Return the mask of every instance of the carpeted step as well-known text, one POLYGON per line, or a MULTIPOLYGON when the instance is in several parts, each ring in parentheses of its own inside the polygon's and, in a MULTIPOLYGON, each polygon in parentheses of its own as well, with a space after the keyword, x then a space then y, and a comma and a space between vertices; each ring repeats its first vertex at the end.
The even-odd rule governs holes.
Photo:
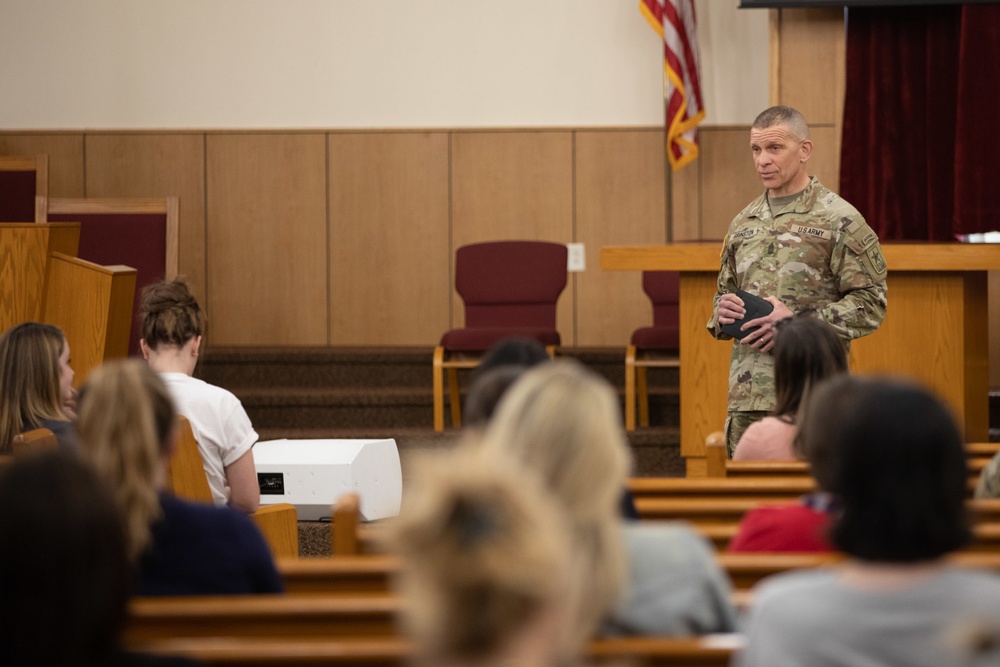
POLYGON ((377 348, 331 348, 213 348, 204 353, 195 375, 208 382, 234 391, 238 388, 291 387, 432 387, 432 348, 423 347, 377 348))

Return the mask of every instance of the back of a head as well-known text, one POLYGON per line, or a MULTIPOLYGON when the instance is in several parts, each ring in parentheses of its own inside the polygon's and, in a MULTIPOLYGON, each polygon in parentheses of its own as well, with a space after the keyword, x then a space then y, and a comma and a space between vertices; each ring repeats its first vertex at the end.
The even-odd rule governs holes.
POLYGON ((487 445, 499 447, 519 460, 527 467, 538 471, 565 505, 570 516, 586 517, 598 516, 612 508, 617 511, 619 499, 631 467, 631 456, 622 424, 616 395, 608 383, 575 361, 564 359, 540 365, 526 372, 504 395, 487 429, 487 445))
POLYGON ((49 451, 16 460, 0 469, 0 590, 0 642, 4 664, 13 667, 43 665, 87 666, 104 664, 116 645, 124 619, 131 572, 125 552, 124 536, 115 505, 103 482, 81 461, 60 451, 49 451))
MULTIPOLYGON (((569 536, 555 504, 534 475, 517 469, 508 458, 491 456, 480 447, 465 447, 417 468, 413 490, 393 528, 393 545, 405 562, 401 586, 407 605, 406 626, 421 653, 431 665, 450 661, 479 663, 498 658, 522 635, 556 614, 556 619, 567 620, 558 613, 569 582, 565 573, 570 551, 569 536)), ((550 650, 558 652, 560 629, 555 627, 550 650)))
POLYGON ((631 459, 615 392, 607 382, 573 360, 557 360, 537 366, 524 374, 504 396, 485 432, 483 446, 499 455, 511 456, 521 465, 539 475, 560 504, 573 531, 574 551, 570 574, 576 584, 573 591, 587 591, 572 603, 576 619, 576 642, 585 641, 614 604, 624 579, 627 566, 619 517, 620 500, 630 469, 631 459))
POLYGON ((820 486, 838 497, 843 510, 832 531, 833 542, 840 550, 862 560, 882 562, 914 562, 934 559, 963 546, 970 537, 965 514, 967 471, 963 441, 949 408, 927 390, 916 385, 896 380, 838 376, 821 385, 810 397, 801 427, 805 452, 820 486))
POLYGON ((476 376, 469 386, 463 411, 463 424, 468 427, 485 427, 495 412, 503 396, 512 385, 528 370, 528 366, 507 364, 492 368, 476 376))
POLYGON ((40 419, 65 420, 60 392, 60 358, 66 341, 61 330, 52 325, 33 322, 26 322, 11 328, 0 336, 0 453, 9 453, 13 437, 23 430, 40 427, 40 419))
POLYGON ((525 367, 531 367, 549 360, 548 354, 544 346, 532 339, 517 337, 510 337, 502 340, 492 346, 483 356, 474 373, 479 374, 502 366, 513 365, 525 367))
POLYGON ((78 417, 78 432, 83 456, 113 489, 121 511, 126 520, 130 553, 135 559, 149 542, 149 526, 160 514, 158 491, 163 482, 164 460, 169 454, 175 427, 176 415, 172 401, 162 380, 144 363, 137 359, 107 362, 91 374, 80 393, 78 417))
POLYGON ((761 112, 756 118, 752 125, 752 129, 761 130, 780 125, 784 126, 796 137, 800 140, 810 139, 809 127, 803 115, 797 110, 791 107, 779 105, 770 107, 761 112))
POLYGON ((170 281, 164 281, 148 285, 142 290, 139 313, 141 337, 150 348, 156 349, 161 345, 181 347, 193 338, 202 335, 205 325, 204 315, 187 282, 180 277, 170 281))
POLYGON ((773 355, 776 398, 775 414, 794 419, 802 401, 806 398, 810 390, 824 380, 835 375, 848 372, 848 359, 846 347, 833 327, 810 312, 806 311, 778 323, 773 355))

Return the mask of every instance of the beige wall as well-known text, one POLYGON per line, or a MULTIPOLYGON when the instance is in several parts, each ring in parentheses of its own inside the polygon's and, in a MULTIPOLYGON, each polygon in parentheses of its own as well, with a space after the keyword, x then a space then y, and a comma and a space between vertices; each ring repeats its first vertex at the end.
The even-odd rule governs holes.
MULTIPOLYGON (((366 2, 241 0, 138 2, 131 0, 4 0, 0 34, 0 88, 5 91, 2 122, 7 129, 406 128, 645 126, 662 120, 662 42, 646 23, 636 3, 601 0, 505 0, 501 3, 463 0, 370 0, 366 2)), ((767 50, 740 59, 751 33, 760 45, 766 42, 766 12, 737 11, 738 0, 699 0, 700 32, 712 48, 702 50, 702 61, 714 90, 727 91, 727 83, 767 85, 767 50), (721 67, 712 67, 717 52, 721 67)), ((747 97, 738 89, 710 112, 710 122, 744 122, 727 115, 747 97)))

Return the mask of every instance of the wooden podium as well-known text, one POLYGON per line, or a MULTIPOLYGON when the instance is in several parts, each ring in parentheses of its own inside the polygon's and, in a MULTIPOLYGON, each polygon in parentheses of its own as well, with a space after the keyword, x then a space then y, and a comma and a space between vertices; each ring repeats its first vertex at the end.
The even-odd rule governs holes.
MULTIPOLYGON (((930 387, 953 408, 968 442, 986 442, 988 434, 988 323, 987 271, 1000 269, 1000 245, 976 244, 884 244, 882 248, 889 268, 887 316, 876 333, 851 342, 851 371, 861 374, 888 374, 912 378, 930 387)), ((686 458, 688 477, 705 476, 705 436, 722 428, 726 417, 729 364, 732 341, 716 341, 704 328, 712 314, 713 297, 716 291, 721 249, 719 243, 658 246, 608 247, 601 249, 602 270, 671 270, 680 272, 680 408, 681 454, 686 458)))

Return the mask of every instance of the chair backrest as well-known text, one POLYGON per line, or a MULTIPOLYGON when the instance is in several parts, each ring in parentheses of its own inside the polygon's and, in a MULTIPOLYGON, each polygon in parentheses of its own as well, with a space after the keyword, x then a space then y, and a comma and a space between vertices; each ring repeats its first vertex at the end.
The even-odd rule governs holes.
POLYGON ((643 290, 651 300, 653 307, 653 321, 655 327, 679 327, 679 272, 673 271, 644 271, 642 277, 643 290))
MULTIPOLYGON (((178 197, 157 198, 83 199, 48 199, 46 217, 49 222, 67 221, 81 222, 78 257, 101 265, 122 264, 136 268, 136 286, 133 304, 133 319, 138 310, 142 287, 162 279, 171 279, 178 274, 178 197)), ((128 353, 136 357, 139 353, 139 328, 133 323, 128 353)))
POLYGON ((184 416, 178 415, 178 421, 177 444, 168 468, 168 488, 179 498, 198 502, 213 503, 213 498, 203 466, 203 461, 190 423, 184 416))
POLYGON ((48 175, 48 159, 46 155, 37 156, 0 156, 0 222, 30 222, 41 221, 40 216, 47 195, 48 175))
POLYGON ((496 241, 465 245, 456 251, 455 281, 457 290, 465 303, 465 327, 509 327, 514 326, 556 329, 556 303, 567 282, 567 247, 562 244, 540 241, 496 241))

